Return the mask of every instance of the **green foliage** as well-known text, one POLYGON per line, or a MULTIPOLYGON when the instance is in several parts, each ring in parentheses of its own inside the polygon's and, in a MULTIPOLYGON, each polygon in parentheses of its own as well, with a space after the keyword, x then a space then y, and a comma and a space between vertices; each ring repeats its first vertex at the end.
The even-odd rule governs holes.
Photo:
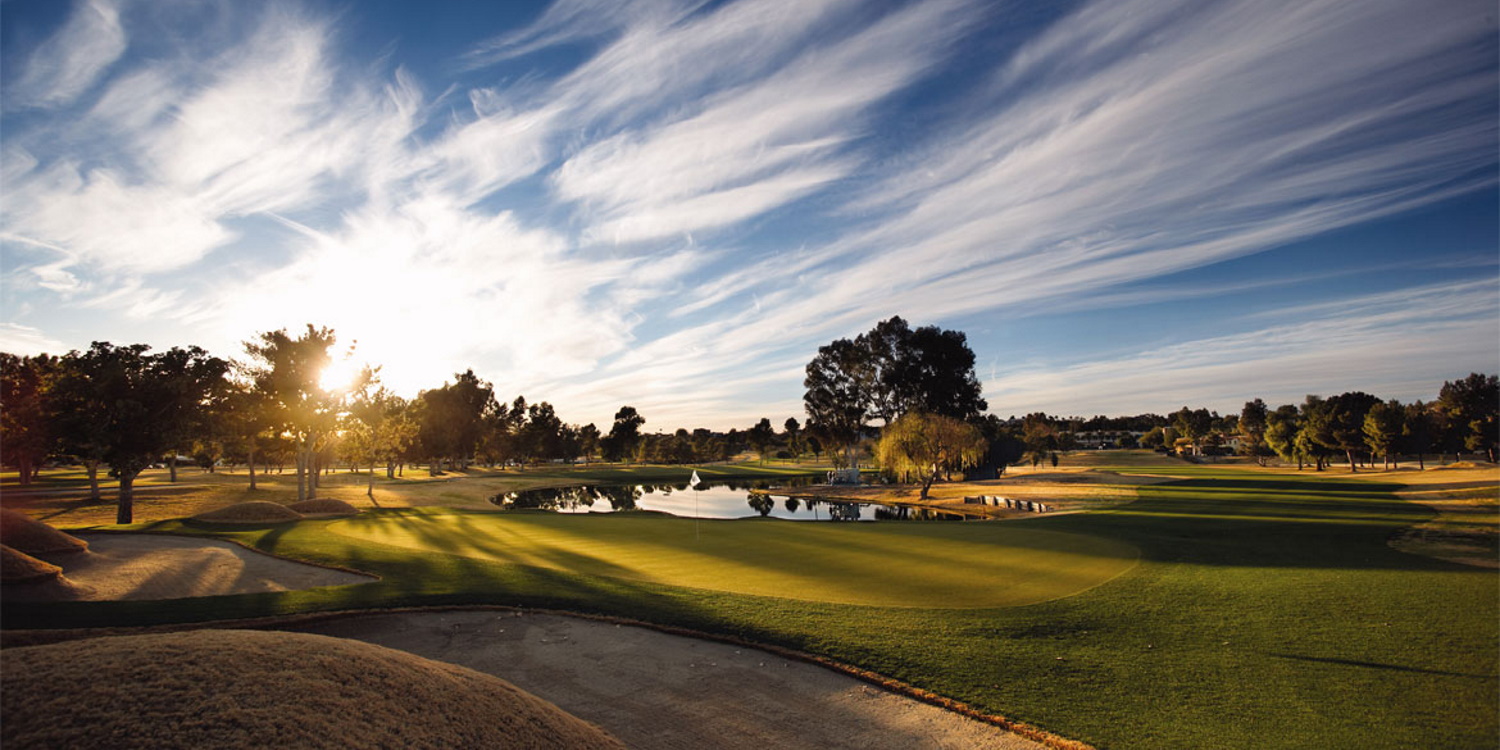
POLYGON ((913 411, 907 413, 885 428, 876 447, 876 457, 885 470, 899 475, 914 474, 922 478, 921 498, 926 499, 931 486, 944 473, 976 465, 984 459, 988 446, 980 431, 972 425, 947 416, 913 411))
POLYGON ((852 448, 869 419, 881 419, 888 425, 906 413, 916 411, 975 421, 987 407, 973 369, 975 359, 963 333, 929 326, 913 330, 899 315, 877 324, 874 329, 851 340, 841 338, 821 348, 806 368, 804 406, 810 418, 810 428, 830 440, 852 448))
POLYGON ((1500 444, 1500 380, 1497 376, 1472 373, 1464 379, 1443 383, 1437 406, 1447 418, 1454 442, 1467 450, 1486 453, 1490 461, 1496 461, 1497 444, 1500 444))

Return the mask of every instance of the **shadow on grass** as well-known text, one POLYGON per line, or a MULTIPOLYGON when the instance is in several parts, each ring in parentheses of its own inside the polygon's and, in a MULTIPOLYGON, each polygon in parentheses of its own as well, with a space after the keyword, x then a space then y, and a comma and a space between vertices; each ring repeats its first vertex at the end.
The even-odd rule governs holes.
POLYGON ((1326 657, 1316 657, 1291 654, 1273 653, 1269 656, 1297 661, 1338 665, 1392 671, 1485 680, 1495 680, 1496 674, 1479 674, 1420 668, 1367 661, 1326 657))

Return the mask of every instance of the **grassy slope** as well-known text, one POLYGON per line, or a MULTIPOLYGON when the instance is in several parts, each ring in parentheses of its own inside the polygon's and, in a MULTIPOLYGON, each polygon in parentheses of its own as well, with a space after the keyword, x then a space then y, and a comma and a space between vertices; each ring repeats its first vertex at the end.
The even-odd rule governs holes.
MULTIPOLYGON (((1110 747, 1495 747, 1499 740, 1497 695, 1497 574, 1398 552, 1384 544, 1392 530, 1428 519, 1432 511, 1389 495, 1390 487, 1333 476, 1285 476, 1232 468, 1174 466, 1187 481, 1142 488, 1139 502, 1110 511, 1012 521, 1008 525, 1113 538, 1140 548, 1142 564, 1106 584, 1067 599, 1011 608, 944 610, 842 605, 672 587, 643 579, 575 574, 552 568, 505 565, 457 555, 426 554, 331 534, 318 522, 232 533, 265 549, 358 567, 386 577, 381 583, 342 589, 176 602, 6 606, 5 625, 212 619, 280 611, 417 603, 491 602, 603 612, 736 635, 832 656, 1050 730, 1110 747)), ((897 549, 886 564, 901 565, 897 549)))

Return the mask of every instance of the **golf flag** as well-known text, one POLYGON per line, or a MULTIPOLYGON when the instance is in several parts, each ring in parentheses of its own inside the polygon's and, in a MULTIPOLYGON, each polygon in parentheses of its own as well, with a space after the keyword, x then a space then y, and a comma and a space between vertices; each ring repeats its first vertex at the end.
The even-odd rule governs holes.
POLYGON ((698 473, 694 470, 692 474, 690 482, 691 486, 695 487, 701 483, 698 473))

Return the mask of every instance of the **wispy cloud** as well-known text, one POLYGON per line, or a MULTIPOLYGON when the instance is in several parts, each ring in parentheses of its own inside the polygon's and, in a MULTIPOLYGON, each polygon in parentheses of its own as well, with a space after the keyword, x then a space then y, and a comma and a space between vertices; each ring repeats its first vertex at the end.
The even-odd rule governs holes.
POLYGON ((13 106, 53 107, 69 103, 88 90, 127 49, 127 37, 120 19, 118 5, 110 0, 79 0, 68 20, 26 63, 23 74, 15 83, 6 101, 13 106))
POLYGON ((48 336, 37 328, 9 323, 0 323, 0 351, 21 356, 31 356, 39 354, 60 354, 68 350, 68 346, 59 341, 48 336))
MULTIPOLYGON (((416 390, 472 365, 506 392, 526 391, 597 421, 628 401, 668 422, 730 424, 799 408, 801 369, 817 346, 897 313, 924 324, 983 314, 1005 321, 1058 307, 1137 305, 1152 280, 1494 187, 1497 91, 1493 10, 1476 0, 1308 2, 1117 0, 1087 3, 1013 44, 1004 7, 964 0, 872 4, 848 0, 643 1, 559 0, 530 25, 455 54, 455 80, 423 80, 396 62, 348 60, 342 20, 289 4, 211 6, 225 39, 182 41, 167 54, 132 55, 130 34, 156 34, 134 6, 82 1, 3 95, 7 122, 0 235, 8 250, 6 280, 38 301, 10 323, 28 331, 48 303, 176 322, 228 351, 255 331, 310 322, 332 325, 405 389, 416 390), (567 68, 531 67, 555 46, 568 44, 567 68)), ((989 379, 996 408, 1090 400, 1090 388, 1143 397, 1163 381, 1204 398, 1246 387, 1245 371, 1262 363, 1284 380, 1252 382, 1294 391, 1342 361, 1382 373, 1369 320, 1428 320, 1399 334, 1402 345, 1433 360, 1466 361, 1460 338, 1484 332, 1485 318, 1444 313, 1436 290, 1349 302, 1235 322, 1238 333, 1182 346, 1219 354, 1218 362, 1172 348, 1066 368, 1050 381, 1018 368, 989 379), (1296 342, 1313 337, 1332 346, 1326 355, 1296 342)), ((1389 368, 1388 382, 1429 376, 1422 367, 1389 368)), ((1261 278, 1216 283, 1219 291, 1283 282, 1261 278)), ((1451 294, 1495 312, 1480 288, 1451 294)), ((1171 294, 1180 301, 1209 293, 1209 286, 1171 294)))
POLYGON ((1442 383, 1474 371, 1488 371, 1500 357, 1500 342, 1495 337, 1500 290, 1489 280, 1424 287, 1324 303, 1313 307, 1285 307, 1276 313, 1287 321, 1234 334, 1188 341, 1143 352, 1073 364, 1039 363, 985 382, 985 394, 998 412, 1019 414, 1037 411, 1069 415, 1117 414, 1126 403, 1141 411, 1167 412, 1183 405, 1212 405, 1227 412, 1258 396, 1273 404, 1300 402, 1305 394, 1363 390, 1386 398, 1433 399, 1442 383))

